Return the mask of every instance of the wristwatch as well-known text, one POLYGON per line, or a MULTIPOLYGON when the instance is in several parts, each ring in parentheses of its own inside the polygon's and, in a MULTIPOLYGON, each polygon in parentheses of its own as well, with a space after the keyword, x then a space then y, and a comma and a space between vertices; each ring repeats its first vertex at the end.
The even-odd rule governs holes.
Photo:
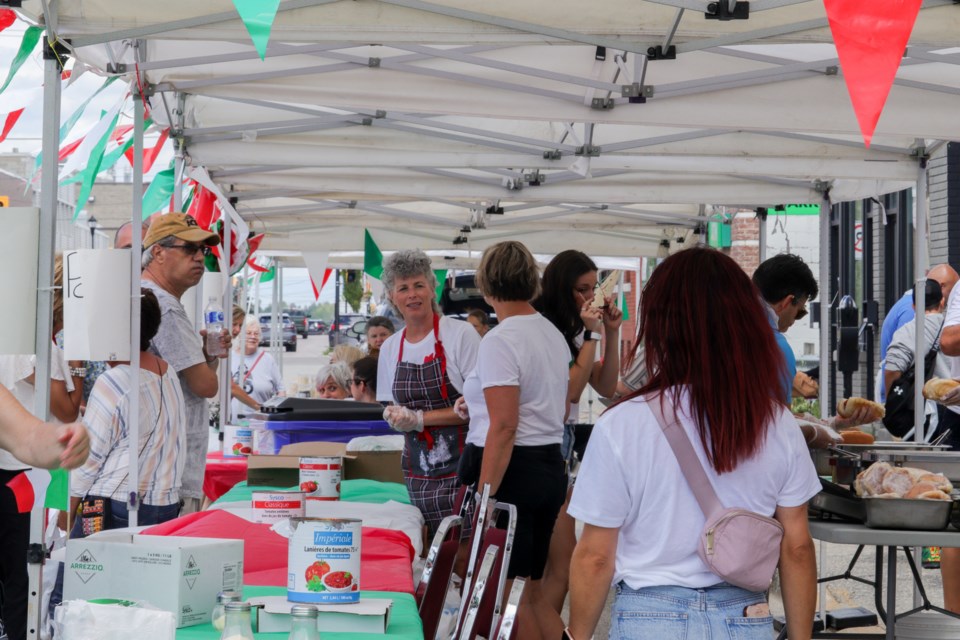
POLYGON ((583 333, 583 338, 584 342, 590 341, 594 341, 599 340, 599 336, 597 332, 592 331, 586 328, 583 333))
POLYGON ((70 367, 69 372, 72 377, 79 377, 84 378, 87 374, 87 367, 70 367))

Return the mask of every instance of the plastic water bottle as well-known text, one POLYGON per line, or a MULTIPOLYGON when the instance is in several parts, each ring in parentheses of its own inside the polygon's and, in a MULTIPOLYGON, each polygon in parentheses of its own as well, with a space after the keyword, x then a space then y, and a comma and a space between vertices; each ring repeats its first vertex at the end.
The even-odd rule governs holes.
POLYGON ((221 345, 220 339, 224 326, 224 314, 223 310, 215 296, 208 297, 208 304, 204 312, 204 321, 206 333, 206 350, 208 357, 223 356, 225 352, 221 345))

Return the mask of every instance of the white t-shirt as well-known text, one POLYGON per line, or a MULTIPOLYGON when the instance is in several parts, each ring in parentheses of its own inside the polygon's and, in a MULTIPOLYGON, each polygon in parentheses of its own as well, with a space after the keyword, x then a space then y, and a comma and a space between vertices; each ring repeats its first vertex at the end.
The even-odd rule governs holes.
MULTIPOLYGON (((480 337, 469 323, 449 317, 441 317, 439 324, 440 339, 443 344, 446 360, 446 371, 451 383, 458 392, 462 394, 465 376, 475 367, 480 337)), ((392 390, 399 354, 402 331, 398 331, 388 338, 381 347, 378 362, 377 387, 377 400, 383 402, 396 402, 392 390)), ((403 362, 420 365, 434 355, 436 340, 432 329, 426 337, 415 343, 405 340, 403 347, 403 362)))
MULTIPOLYGON (((959 288, 955 286, 950 294, 945 312, 944 329, 953 326, 960 325, 960 295, 958 295, 959 288)), ((960 379, 960 356, 948 357, 951 378, 960 379)), ((951 411, 960 414, 960 406, 946 406, 951 411)))
MULTIPOLYGON (((35 355, 0 355, 0 384, 7 388, 26 410, 32 414, 35 409, 34 404, 35 390, 33 385, 25 380, 34 372, 36 360, 35 355)), ((72 392, 75 388, 62 350, 54 342, 51 346, 51 360, 50 375, 52 379, 64 381, 68 392, 72 392)), ((18 460, 8 451, 0 449, 0 469, 9 470, 24 469, 30 467, 18 460)), ((61 422, 50 413, 49 421, 53 423, 61 422)))
MULTIPOLYGON (((619 529, 613 584, 623 581, 633 589, 665 585, 700 589, 722 581, 709 571, 697 554, 698 540, 706 520, 655 417, 640 396, 608 410, 597 422, 586 450, 568 510, 569 515, 594 526, 619 529)), ((820 491, 821 486, 797 421, 784 408, 768 429, 765 443, 754 457, 742 463, 733 471, 719 476, 708 462, 694 422, 687 417, 689 402, 685 392, 681 404, 681 423, 723 506, 740 507, 771 517, 777 506, 799 507, 820 491)))
POLYGON ((502 321, 486 335, 480 345, 476 367, 464 383, 464 394, 470 414, 470 421, 467 442, 481 447, 485 445, 490 419, 483 393, 485 388, 501 386, 520 386, 519 424, 515 442, 516 446, 535 446, 562 443, 563 421, 568 388, 570 351, 562 335, 549 320, 537 313, 529 315, 511 316, 502 321))

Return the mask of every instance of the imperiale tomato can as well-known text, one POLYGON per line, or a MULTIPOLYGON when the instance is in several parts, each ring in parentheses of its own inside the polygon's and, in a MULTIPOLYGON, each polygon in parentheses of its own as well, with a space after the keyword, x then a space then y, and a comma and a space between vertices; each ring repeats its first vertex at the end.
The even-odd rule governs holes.
POLYGON ((289 540, 288 573, 288 600, 295 602, 320 603, 350 603, 359 601, 361 545, 361 519, 292 518, 291 522, 292 534, 289 540))
POLYGON ((274 523, 284 519, 305 516, 305 506, 304 493, 300 491, 253 491, 252 496, 252 504, 254 521, 260 523, 274 523))
POLYGON ((339 456, 324 456, 322 457, 300 457, 299 462, 299 477, 300 489, 305 493, 307 498, 313 500, 339 500, 343 458, 339 456))

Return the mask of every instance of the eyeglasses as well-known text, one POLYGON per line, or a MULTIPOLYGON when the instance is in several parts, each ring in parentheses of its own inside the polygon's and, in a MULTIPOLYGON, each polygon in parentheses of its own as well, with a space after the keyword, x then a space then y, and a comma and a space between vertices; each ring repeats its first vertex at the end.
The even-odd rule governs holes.
MULTIPOLYGON (((801 309, 797 313, 794 320, 798 321, 804 318, 808 315, 808 310, 806 304, 805 300, 801 309)), ((793 298, 793 304, 799 306, 800 301, 795 295, 793 298)))
POLYGON ((211 247, 204 245, 198 245, 189 243, 187 244, 178 245, 176 244, 168 246, 164 248, 178 249, 184 252, 188 256, 193 257, 199 252, 205 257, 211 255, 212 251, 211 247))

